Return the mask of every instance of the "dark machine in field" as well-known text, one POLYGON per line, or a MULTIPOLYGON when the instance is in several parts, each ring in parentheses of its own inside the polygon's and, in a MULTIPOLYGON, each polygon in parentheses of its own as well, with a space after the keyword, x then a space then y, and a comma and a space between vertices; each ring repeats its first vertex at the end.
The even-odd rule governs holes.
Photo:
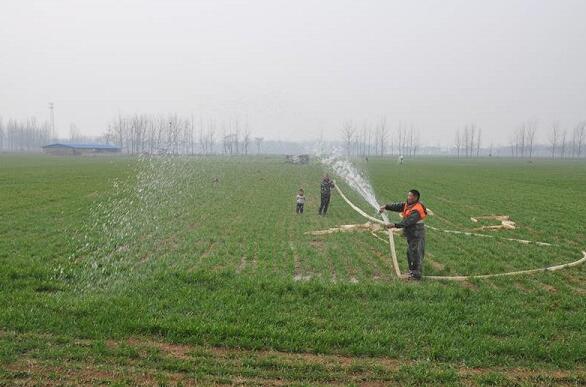
POLYGON ((309 155, 305 154, 300 154, 302 155, 286 155, 286 161, 287 163, 296 164, 308 164, 309 162, 309 155))
POLYGON ((45 153, 53 155, 89 155, 112 154, 117 154, 121 152, 121 148, 114 145, 106 144, 74 144, 57 143, 44 146, 42 148, 45 153))

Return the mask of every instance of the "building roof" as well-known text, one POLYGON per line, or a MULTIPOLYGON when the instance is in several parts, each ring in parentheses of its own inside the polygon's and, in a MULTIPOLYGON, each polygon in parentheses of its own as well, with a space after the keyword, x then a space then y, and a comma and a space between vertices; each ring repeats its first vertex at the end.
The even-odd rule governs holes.
POLYGON ((120 149, 120 147, 114 145, 108 144, 84 144, 64 143, 56 143, 43 146, 43 148, 60 148, 83 149, 96 149, 113 150, 120 149))

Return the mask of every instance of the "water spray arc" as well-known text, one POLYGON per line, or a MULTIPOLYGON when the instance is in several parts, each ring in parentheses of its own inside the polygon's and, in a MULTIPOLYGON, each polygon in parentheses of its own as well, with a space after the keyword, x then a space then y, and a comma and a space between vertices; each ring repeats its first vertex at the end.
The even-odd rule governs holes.
MULTIPOLYGON (((375 196, 372 188, 365 177, 359 172, 349 160, 337 157, 335 153, 326 158, 322 158, 322 162, 331 168, 338 176, 342 177, 347 184, 364 198, 377 212, 380 206, 375 196)), ((383 220, 371 216, 356 206, 346 197, 337 184, 335 184, 336 190, 340 195, 352 208, 363 216, 372 221, 386 226, 390 223, 386 213, 381 214, 383 220)), ((401 274, 396 254, 393 232, 387 229, 393 269, 397 277, 401 277, 401 274)))

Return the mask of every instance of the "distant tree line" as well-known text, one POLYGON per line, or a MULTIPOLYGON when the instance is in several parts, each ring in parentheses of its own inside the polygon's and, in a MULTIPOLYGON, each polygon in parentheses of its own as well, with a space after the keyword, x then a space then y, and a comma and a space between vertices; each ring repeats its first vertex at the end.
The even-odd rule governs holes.
POLYGON ((347 157, 364 157, 374 155, 382 156, 389 155, 402 155, 414 157, 420 148, 421 144, 419 131, 415 129, 413 125, 404 124, 400 122, 394 130, 388 126, 385 118, 383 118, 373 124, 366 122, 361 124, 357 124, 350 120, 343 123, 341 128, 342 140, 347 157))
POLYGON ((5 122, 0 116, 0 151, 19 152, 39 151, 40 147, 47 144, 53 136, 49 122, 40 122, 34 117, 21 121, 13 119, 9 119, 5 122))
POLYGON ((111 121, 104 137, 106 141, 120 145, 128 154, 148 153, 191 154, 214 154, 221 153, 229 155, 246 155, 253 152, 253 143, 255 153, 262 153, 263 137, 252 137, 250 127, 246 124, 242 125, 238 119, 220 122, 213 119, 208 119, 180 116, 176 114, 154 116, 145 114, 135 114, 127 116, 119 116, 111 121))
MULTIPOLYGON (((190 154, 209 155, 213 154, 240 155, 271 153, 302 153, 315 146, 315 142, 305 143, 266 140, 262 137, 254 137, 248 123, 235 119, 222 121, 174 114, 164 115, 134 114, 118 116, 110 121, 103 135, 96 137, 84 136, 74 123, 70 125, 68 138, 57 140, 49 121, 39 121, 33 117, 23 120, 8 119, 4 121, 0 116, 0 151, 17 152, 39 152, 43 145, 56 141, 111 143, 122 147, 124 152, 130 154, 149 153, 190 154)), ((384 117, 376 121, 358 123, 349 119, 341 124, 341 141, 325 141, 322 137, 317 143, 342 145, 348 157, 400 155, 414 157, 419 154, 443 154, 466 158, 495 155, 517 158, 549 157, 553 159, 585 158, 586 121, 582 121, 570 128, 563 128, 557 120, 547 128, 544 138, 546 142, 538 142, 538 125, 536 120, 525 121, 512 131, 507 146, 482 148, 482 129, 471 123, 456 130, 454 142, 449 148, 422 144, 419 130, 413 125, 400 122, 392 128, 384 117)))
MULTIPOLYGON (((582 158, 585 154, 584 149, 586 141, 586 121, 582 121, 575 125, 572 131, 566 128, 562 129, 559 122, 555 121, 551 126, 547 135, 547 143, 541 145, 537 139, 538 128, 536 120, 528 120, 522 124, 511 133, 508 147, 509 155, 514 158, 525 158, 532 159, 538 152, 540 157, 561 158, 582 158)), ((453 150, 457 157, 474 157, 494 155, 492 144, 488 149, 484 149, 485 153, 481 155, 481 130, 472 124, 468 124, 461 130, 457 129, 453 150)))
POLYGON ((515 158, 523 158, 528 157, 530 160, 533 156, 535 148, 535 139, 537 131, 537 125, 536 121, 528 121, 521 124, 511 135, 510 140, 511 156, 515 158))
MULTIPOLYGON (((572 129, 562 128, 558 121, 554 121, 551 125, 547 134, 547 142, 548 154, 552 159, 577 158, 581 158, 585 156, 584 147, 586 140, 586 121, 582 121, 575 125, 572 129)), ((536 144, 537 122, 535 120, 522 123, 512 134, 510 138, 510 151, 511 157, 518 158, 533 158, 537 146, 536 144)))
POLYGON ((464 127, 462 131, 459 129, 456 130, 455 145, 456 153, 458 158, 463 157, 480 157, 481 141, 481 135, 482 131, 473 124, 469 124, 464 127))
POLYGON ((579 158, 583 157, 585 141, 586 141, 586 121, 581 121, 572 130, 570 135, 567 128, 562 129, 557 121, 553 123, 550 132, 549 138, 548 138, 551 150, 551 158, 565 158, 569 157, 574 158, 579 158))

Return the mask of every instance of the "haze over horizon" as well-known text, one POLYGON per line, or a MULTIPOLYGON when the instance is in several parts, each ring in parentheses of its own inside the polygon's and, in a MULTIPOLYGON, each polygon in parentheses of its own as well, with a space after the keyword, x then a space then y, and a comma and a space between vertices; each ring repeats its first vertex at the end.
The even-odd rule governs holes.
POLYGON ((49 119, 48 102, 54 102, 56 126, 59 136, 67 136, 72 122, 86 135, 100 135, 119 113, 178 114, 248 123, 254 136, 286 140, 312 140, 322 135, 329 139, 341 139, 340 129, 344 121, 353 120, 359 127, 367 120, 372 126, 383 116, 392 130, 400 122, 419 129, 423 144, 452 144, 454 131, 471 122, 482 129, 483 143, 504 144, 523 120, 538 120, 538 142, 545 142, 549 125, 555 120, 568 129, 586 118, 586 1, 502 1, 480 2, 460 1, 437 2, 361 1, 286 2, 282 1, 144 1, 132 0, 46 1, 25 0, 0 4, 0 117, 49 119))

